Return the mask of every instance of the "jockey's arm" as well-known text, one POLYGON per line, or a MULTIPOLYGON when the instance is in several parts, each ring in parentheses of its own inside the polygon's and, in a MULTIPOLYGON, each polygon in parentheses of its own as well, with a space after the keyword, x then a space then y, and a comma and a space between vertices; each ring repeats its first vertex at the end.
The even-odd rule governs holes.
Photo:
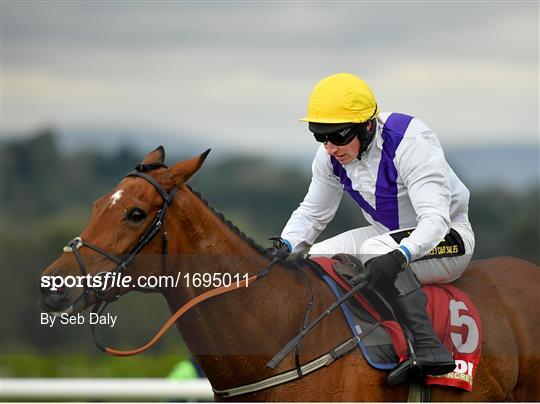
POLYGON ((443 239, 450 229, 450 218, 451 188, 447 173, 448 168, 443 151, 438 141, 429 140, 421 135, 408 136, 403 139, 396 153, 396 166, 403 181, 416 214, 417 226, 410 236, 402 240, 400 245, 410 252, 409 260, 421 258, 431 250, 443 239))
POLYGON ((312 165, 312 179, 307 193, 304 199, 299 206, 292 214, 290 218, 282 232, 281 237, 287 240, 291 243, 293 253, 300 252, 305 248, 311 246, 335 215, 340 203, 343 192, 341 185, 333 173, 330 164, 327 153, 322 145, 318 150, 312 165))

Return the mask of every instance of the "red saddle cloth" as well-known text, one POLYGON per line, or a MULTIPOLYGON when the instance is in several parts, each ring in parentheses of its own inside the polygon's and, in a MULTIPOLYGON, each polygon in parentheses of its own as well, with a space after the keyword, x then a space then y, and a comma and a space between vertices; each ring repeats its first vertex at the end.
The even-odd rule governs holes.
POLYGON ((427 311, 432 320, 434 328, 439 338, 452 353, 456 364, 454 371, 442 376, 428 376, 425 384, 434 385, 451 386, 472 392, 473 380, 481 355, 481 344, 483 335, 480 317, 475 307, 466 294, 454 286, 446 284, 424 286, 423 288, 428 298, 427 311))
MULTIPOLYGON (((481 321, 476 309, 466 294, 454 286, 446 284, 422 286, 428 300, 426 310, 432 320, 435 332, 444 345, 452 352, 456 365, 455 370, 445 375, 426 377, 426 384, 431 385, 451 386, 468 391, 472 391, 474 376, 480 359, 482 335, 481 321)), ((406 359, 406 346, 404 334, 400 327, 393 321, 384 321, 383 323, 391 338, 400 361, 406 359)), ((317 262, 331 278, 335 281, 345 290, 350 290, 350 285, 339 276, 333 269, 333 259, 318 257, 312 260, 317 262)), ((354 297, 364 308, 379 321, 380 317, 368 301, 358 292, 354 297)))

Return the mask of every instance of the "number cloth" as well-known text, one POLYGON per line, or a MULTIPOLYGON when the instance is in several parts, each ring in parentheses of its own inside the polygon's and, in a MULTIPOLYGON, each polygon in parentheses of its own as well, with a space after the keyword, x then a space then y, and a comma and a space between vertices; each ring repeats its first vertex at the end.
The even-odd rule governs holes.
POLYGON ((428 298, 427 311, 432 320, 435 332, 444 345, 452 352, 457 366, 453 372, 440 376, 428 376, 425 382, 429 385, 453 386, 472 392, 474 376, 481 356, 482 327, 480 318, 473 304, 465 293, 451 285, 439 285, 435 286, 427 286, 423 288, 428 298))

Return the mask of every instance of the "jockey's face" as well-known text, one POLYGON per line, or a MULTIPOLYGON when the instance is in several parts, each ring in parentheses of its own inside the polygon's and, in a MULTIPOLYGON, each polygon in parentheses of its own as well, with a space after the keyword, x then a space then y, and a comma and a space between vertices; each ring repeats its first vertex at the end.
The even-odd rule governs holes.
POLYGON ((334 156, 341 164, 347 164, 351 162, 358 157, 360 150, 360 141, 356 136, 351 142, 345 145, 341 146, 337 146, 333 144, 329 141, 325 142, 325 147, 327 152, 330 156, 334 156))

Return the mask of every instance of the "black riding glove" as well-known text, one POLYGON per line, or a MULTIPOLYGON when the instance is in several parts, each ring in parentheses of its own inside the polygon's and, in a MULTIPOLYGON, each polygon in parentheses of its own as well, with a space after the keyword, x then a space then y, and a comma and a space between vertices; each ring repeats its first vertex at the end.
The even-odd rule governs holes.
POLYGON ((407 259, 402 252, 397 249, 396 250, 381 256, 371 259, 365 265, 365 269, 357 276, 350 281, 353 286, 363 282, 370 286, 374 285, 381 276, 385 276, 393 282, 399 272, 407 268, 408 264, 407 259))
POLYGON ((289 256, 291 252, 291 247, 290 242, 284 239, 279 236, 273 236, 268 239, 273 241, 273 246, 271 250, 271 253, 273 257, 278 259, 278 261, 285 261, 289 256))

